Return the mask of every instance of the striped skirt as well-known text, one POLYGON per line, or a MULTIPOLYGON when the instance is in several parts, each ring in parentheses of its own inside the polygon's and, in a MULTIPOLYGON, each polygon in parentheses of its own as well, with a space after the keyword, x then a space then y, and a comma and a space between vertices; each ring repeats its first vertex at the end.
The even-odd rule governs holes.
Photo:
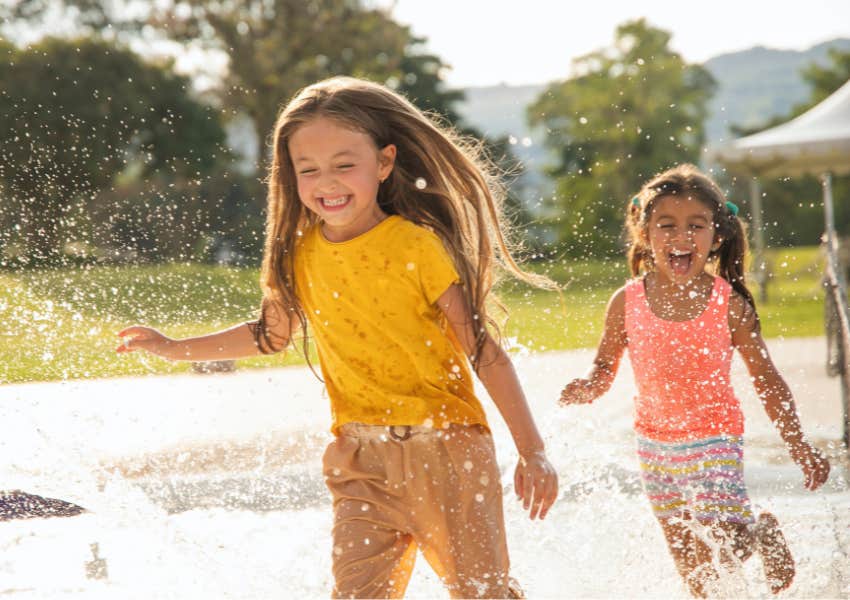
POLYGON ((684 517, 687 512, 693 518, 705 523, 720 521, 748 524, 754 523, 753 513, 743 477, 743 440, 739 437, 723 435, 684 442, 661 442, 637 436, 637 443, 642 482, 656 518, 684 517))

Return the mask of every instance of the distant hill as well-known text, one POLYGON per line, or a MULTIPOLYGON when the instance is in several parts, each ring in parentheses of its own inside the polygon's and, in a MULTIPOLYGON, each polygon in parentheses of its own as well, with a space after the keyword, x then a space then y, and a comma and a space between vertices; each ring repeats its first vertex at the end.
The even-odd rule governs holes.
POLYGON ((809 88, 800 75, 802 69, 812 63, 828 65, 828 50, 833 47, 846 51, 850 50, 850 39, 836 39, 814 46, 806 51, 781 50, 758 47, 742 51, 720 55, 709 60, 704 65, 718 81, 718 89, 710 105, 711 116, 706 124, 709 142, 716 142, 729 137, 729 125, 758 126, 777 116, 788 114, 793 107, 808 100, 809 88))
MULTIPOLYGON (((710 116, 706 124, 708 143, 713 144, 729 138, 729 125, 758 126, 776 116, 788 114, 794 106, 807 100, 810 91, 799 73, 802 68, 814 62, 824 65, 828 63, 828 50, 833 47, 850 51, 850 39, 840 38, 819 44, 805 51, 783 50, 758 47, 713 57, 704 64, 718 82, 718 88, 710 104, 710 116)), ((545 88, 547 84, 517 86, 501 85, 465 89, 466 100, 458 106, 459 112, 468 123, 490 136, 509 135, 516 139, 516 155, 524 161, 529 172, 529 184, 533 186, 546 180, 541 171, 548 161, 543 143, 543 132, 530 130, 526 122, 526 108, 545 88)))
POLYGON ((504 85, 468 88, 464 90, 466 97, 464 103, 458 106, 459 112, 465 121, 490 137, 510 136, 515 156, 525 165, 525 174, 522 181, 530 190, 538 190, 535 195, 542 192, 551 186, 544 174, 544 168, 548 162, 547 151, 543 143, 545 138, 541 129, 533 130, 528 127, 526 119, 526 109, 539 95, 546 88, 546 84, 515 86, 504 85))

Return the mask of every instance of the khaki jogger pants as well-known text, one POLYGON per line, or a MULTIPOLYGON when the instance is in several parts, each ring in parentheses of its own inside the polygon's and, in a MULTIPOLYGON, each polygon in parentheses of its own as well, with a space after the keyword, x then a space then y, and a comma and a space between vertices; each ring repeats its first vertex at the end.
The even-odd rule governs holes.
POLYGON ((418 547, 454 598, 507 598, 509 563, 505 537, 500 478, 491 434, 482 426, 451 426, 443 431, 413 425, 391 427, 348 424, 341 428, 340 435, 328 446, 323 459, 324 474, 334 502, 333 548, 334 598, 390 598, 403 596, 413 568, 418 547))

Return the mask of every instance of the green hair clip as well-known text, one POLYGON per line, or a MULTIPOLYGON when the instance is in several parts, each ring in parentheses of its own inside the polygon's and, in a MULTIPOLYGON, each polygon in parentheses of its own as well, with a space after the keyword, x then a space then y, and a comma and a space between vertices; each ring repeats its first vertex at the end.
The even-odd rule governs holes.
POLYGON ((640 198, 637 196, 636 196, 632 198, 632 201, 631 201, 634 206, 640 206, 640 198))
POLYGON ((732 202, 731 201, 727 201, 726 203, 726 207, 733 216, 737 217, 739 210, 738 206, 732 202))

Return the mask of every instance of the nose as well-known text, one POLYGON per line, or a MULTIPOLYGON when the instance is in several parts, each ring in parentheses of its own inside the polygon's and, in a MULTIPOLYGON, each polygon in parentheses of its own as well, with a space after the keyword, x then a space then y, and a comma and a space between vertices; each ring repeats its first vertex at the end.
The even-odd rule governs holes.
POLYGON ((322 173, 319 178, 317 185, 318 190, 323 193, 328 192, 334 192, 338 184, 332 174, 322 173))
POLYGON ((674 227, 670 233, 670 237, 671 241, 675 242, 685 240, 691 240, 693 232, 689 228, 685 227, 686 228, 674 227))
POLYGON ((685 237, 682 231, 678 229, 671 229, 673 230, 668 230, 665 242, 671 247, 678 247, 686 243, 685 237))

